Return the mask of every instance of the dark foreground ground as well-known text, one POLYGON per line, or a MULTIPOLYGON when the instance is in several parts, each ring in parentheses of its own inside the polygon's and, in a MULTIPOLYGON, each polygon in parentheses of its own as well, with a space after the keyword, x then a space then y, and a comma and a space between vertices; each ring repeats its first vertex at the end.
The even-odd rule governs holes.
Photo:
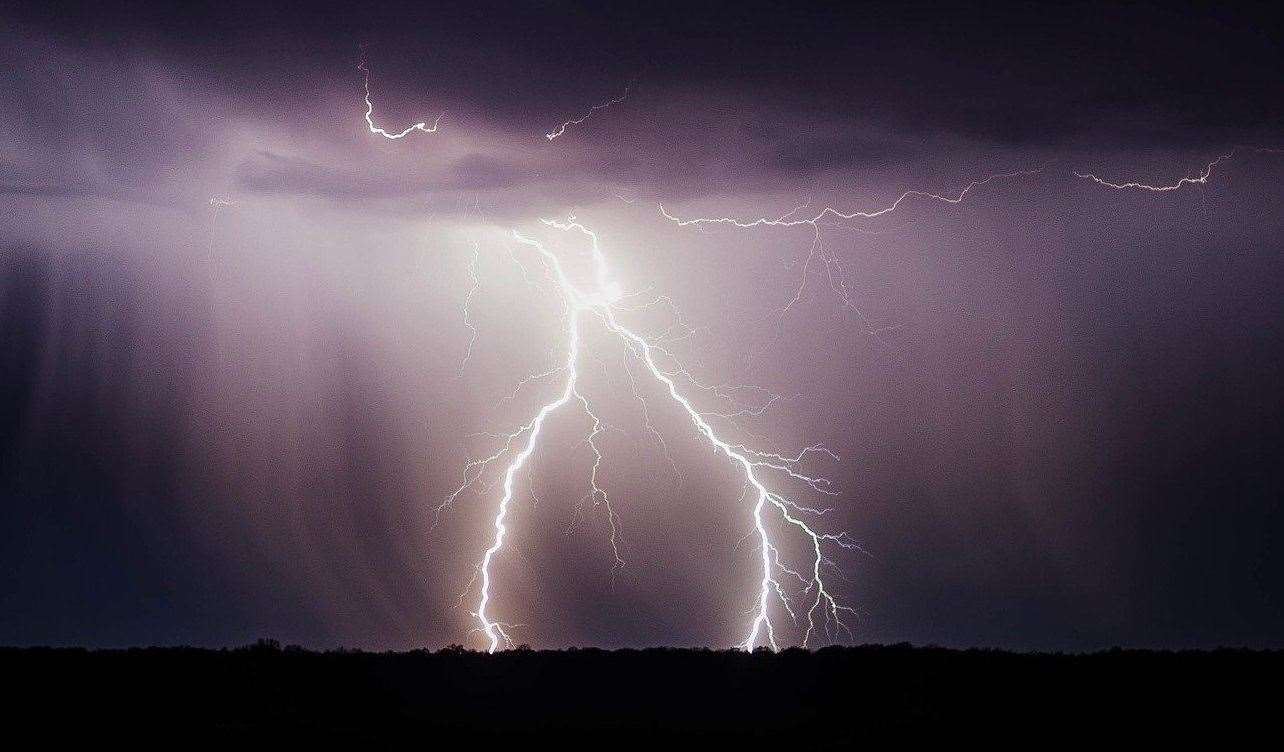
POLYGON ((453 748, 461 742, 478 742, 482 750, 539 735, 566 747, 632 748, 661 742, 730 741, 743 749, 768 743, 779 749, 843 748, 866 742, 1005 740, 1036 745, 1082 739, 1097 746, 1129 739, 1195 739, 1212 733, 1221 746, 1273 729, 1278 721, 1284 652, 1231 651, 1187 652, 1113 651, 1089 655, 1020 654, 895 646, 756 653, 677 650, 512 652, 491 656, 458 650, 401 653, 309 652, 266 643, 236 650, 148 649, 93 651, 74 649, 0 649, 0 675, 7 697, 0 710, 6 738, 20 738, 32 730, 43 743, 85 738, 101 744, 117 739, 182 748, 233 743, 240 747, 305 748, 453 748))

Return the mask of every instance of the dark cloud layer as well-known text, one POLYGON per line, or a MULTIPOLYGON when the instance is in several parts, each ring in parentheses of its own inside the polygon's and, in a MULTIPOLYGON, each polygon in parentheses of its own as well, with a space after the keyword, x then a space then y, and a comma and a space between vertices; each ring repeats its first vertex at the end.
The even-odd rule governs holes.
POLYGON ((947 130, 1010 144, 1055 142, 1095 132, 1108 118, 1110 129, 1134 140, 1215 139, 1246 129, 1277 128, 1281 119, 1277 75, 1281 53, 1267 4, 1158 4, 1033 6, 1028 4, 839 4, 818 6, 777 3, 614 5, 563 1, 547 3, 382 3, 358 10, 345 3, 274 4, 226 2, 187 4, 180 10, 142 4, 59 7, 59 3, 18 4, 17 16, 98 50, 140 49, 216 77, 227 91, 271 108, 307 103, 317 82, 350 72, 362 43, 393 100, 419 101, 425 93, 504 123, 543 121, 553 126, 588 100, 605 100, 633 78, 661 93, 675 85, 717 91, 736 87, 796 109, 836 113, 915 132, 947 130))

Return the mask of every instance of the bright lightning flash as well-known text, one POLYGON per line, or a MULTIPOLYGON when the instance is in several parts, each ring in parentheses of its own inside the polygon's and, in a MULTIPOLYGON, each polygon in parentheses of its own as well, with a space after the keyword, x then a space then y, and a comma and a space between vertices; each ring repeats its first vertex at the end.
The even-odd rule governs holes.
POLYGON ((857 548, 846 534, 816 531, 809 519, 829 511, 796 503, 773 487, 770 478, 797 483, 820 493, 833 494, 826 479, 803 474, 797 466, 813 453, 837 458, 820 444, 808 447, 793 455, 758 450, 722 437, 709 420, 723 413, 700 412, 681 384, 704 388, 681 367, 667 364, 676 361, 671 353, 620 322, 622 288, 612 279, 596 234, 572 218, 566 221, 540 220, 545 227, 579 234, 589 239, 594 271, 592 288, 582 290, 567 275, 561 259, 541 242, 514 229, 511 239, 534 250, 550 274, 564 312, 563 322, 566 349, 560 365, 553 372, 563 375, 557 395, 542 405, 527 422, 501 437, 501 449, 488 457, 470 462, 461 485, 447 500, 447 504, 479 479, 488 465, 506 460, 501 494, 493 521, 493 537, 479 564, 480 595, 475 616, 492 652, 512 642, 503 624, 493 617, 494 558, 504 549, 518 477, 537 448, 546 421, 561 408, 575 401, 594 424, 586 441, 593 448, 594 458, 589 497, 606 505, 616 568, 624 566, 616 539, 617 521, 609 498, 596 479, 602 453, 595 440, 604 427, 579 384, 583 326, 597 324, 623 344, 627 355, 639 363, 687 418, 695 431, 742 473, 744 486, 741 499, 749 498, 749 513, 761 552, 758 585, 750 622, 739 647, 748 650, 764 644, 778 650, 777 630, 771 615, 776 602, 797 622, 800 613, 791 602, 789 590, 799 590, 806 599, 806 625, 801 642, 805 647, 817 630, 847 630, 842 617, 854 611, 834 598, 822 571, 829 561, 825 550, 833 546, 845 549, 857 548), (783 563, 779 546, 769 532, 769 516, 773 514, 802 538, 809 553, 802 573, 783 563), (799 583, 786 588, 784 576, 799 583))
MULTIPOLYGON (((499 443, 493 454, 466 462, 461 483, 437 509, 438 515, 468 489, 486 491, 481 479, 502 465, 502 483, 487 545, 469 585, 480 584, 475 618, 491 652, 513 644, 510 625, 494 617, 495 560, 506 548, 519 479, 537 450, 547 421, 569 404, 577 404, 592 424, 584 440, 593 457, 587 492, 579 503, 606 507, 615 571, 625 566, 618 537, 619 525, 612 499, 598 480, 604 453, 597 439, 608 429, 580 385, 580 362, 586 351, 585 327, 596 326, 624 347, 625 370, 649 431, 677 469, 636 382, 632 365, 639 365, 711 448, 737 469, 743 483, 739 498, 758 544, 755 593, 739 648, 780 647, 776 620, 783 611, 799 629, 804 648, 821 629, 830 638, 839 631, 850 635, 843 617, 856 612, 835 598, 824 575, 832 550, 860 550, 847 533, 818 531, 814 521, 831 510, 798 503, 777 486, 791 486, 825 495, 835 495, 829 480, 808 474, 802 466, 813 454, 838 460, 832 451, 817 443, 792 454, 754 448, 726 437, 711 421, 723 421, 738 429, 737 418, 760 415, 780 398, 774 394, 756 407, 742 407, 731 395, 750 387, 703 384, 662 344, 670 335, 648 338, 621 321, 629 313, 660 305, 674 308, 675 327, 693 333, 665 295, 641 305, 623 305, 638 293, 626 294, 611 274, 597 235, 572 217, 564 221, 541 219, 543 227, 587 238, 592 261, 592 280, 587 289, 572 281, 560 256, 534 237, 512 229, 511 240, 535 253, 552 285, 540 286, 511 251, 529 286, 551 293, 562 312, 561 325, 565 348, 554 368, 523 377, 508 400, 528 385, 558 376, 560 387, 527 421, 507 433, 487 434, 499 443), (804 545, 806 565, 793 567, 782 554, 782 542, 772 535, 777 528, 787 534, 791 546, 804 545), (734 404, 729 412, 697 408, 696 395, 709 395, 734 404)), ((996 174, 974 181, 952 194, 909 189, 881 209, 846 211, 827 207, 807 217, 802 206, 776 218, 740 219, 728 216, 681 218, 659 206, 660 214, 679 226, 723 225, 741 229, 811 227, 814 237, 798 290, 779 313, 786 313, 799 299, 815 258, 827 266, 831 288, 859 315, 849 296, 839 261, 826 251, 820 234, 823 220, 871 220, 893 213, 912 198, 959 205, 975 190, 997 180, 1039 174, 1037 169, 996 174)), ((1200 174, 1165 185, 1111 182, 1085 172, 1072 174, 1116 190, 1132 189, 1167 192, 1208 181, 1215 167, 1235 154, 1233 150, 1209 162, 1200 174)), ((474 243, 469 272, 471 285, 464 300, 463 323, 471 333, 461 369, 471 357, 478 333, 467 310, 482 284, 478 271, 479 247, 474 243)), ((397 140, 416 130, 431 134, 438 129, 420 122, 396 134, 373 124, 368 69, 363 61, 358 67, 365 74, 365 117, 370 133, 397 140)), ((598 112, 625 100, 628 89, 619 97, 597 105, 545 135, 550 142, 598 112)), ((601 353, 590 352, 604 365, 601 353)))

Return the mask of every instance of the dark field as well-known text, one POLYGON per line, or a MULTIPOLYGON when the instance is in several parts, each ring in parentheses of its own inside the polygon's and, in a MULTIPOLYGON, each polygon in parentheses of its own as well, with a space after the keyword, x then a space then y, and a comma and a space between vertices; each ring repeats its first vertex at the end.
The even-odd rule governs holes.
POLYGON ((1023 654, 894 646, 755 653, 678 650, 510 652, 493 656, 450 649, 433 653, 310 652, 264 642, 254 647, 218 651, 180 648, 88 651, 76 649, 1 649, 0 668, 11 697, 4 703, 8 736, 34 730, 47 742, 76 739, 198 746, 228 742, 243 745, 433 748, 442 742, 482 741, 484 746, 541 735, 567 745, 627 747, 703 736, 753 746, 777 742, 789 749, 838 748, 869 742, 976 739, 1017 741, 1040 746, 1072 739, 1098 744, 1123 740, 1185 739, 1211 732, 1222 743, 1272 728, 1279 711, 1278 680, 1284 667, 1284 652, 1225 650, 1206 652, 1112 651, 1088 655, 1023 654))

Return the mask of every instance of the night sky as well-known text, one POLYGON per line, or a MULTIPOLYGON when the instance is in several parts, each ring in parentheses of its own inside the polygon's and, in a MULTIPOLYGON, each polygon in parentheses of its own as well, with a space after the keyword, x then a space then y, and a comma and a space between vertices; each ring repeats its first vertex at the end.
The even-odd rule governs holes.
MULTIPOLYGON (((540 263, 508 234, 515 229, 547 241, 577 278, 588 279, 588 245, 538 221, 574 217, 595 232, 627 297, 629 324, 666 343, 701 383, 749 385, 727 437, 782 453, 821 443, 841 458, 807 457, 804 468, 834 481, 819 524, 860 544, 834 556, 826 581, 856 612, 839 641, 1076 650, 1113 646, 1284 647, 1284 189, 1284 38, 1264 5, 917 4, 468 2, 269 4, 265 3, 6 3, 0 18, 0 645, 237 645, 265 636, 314 647, 480 647, 470 578, 486 546, 500 486, 493 474, 436 515, 471 457, 484 456, 558 390, 556 378, 514 388, 562 358, 558 301, 538 284, 540 263), (956 203, 910 196, 887 215, 788 227, 674 223, 674 217, 813 217, 823 208, 875 212, 912 189, 947 196, 996 174, 956 203), (438 131, 386 140, 364 122, 363 58, 378 125, 393 130, 441 117, 438 131), (1221 156, 1205 179, 1167 191, 1111 188, 1074 174, 1162 187, 1196 177, 1221 156), (554 141, 544 135, 591 110, 554 141)), ((496 609, 518 641, 537 646, 735 645, 752 618, 759 555, 735 468, 711 450, 619 345, 595 329, 580 364, 603 419, 601 479, 619 519, 623 568, 613 572, 607 516, 585 496, 593 459, 583 411, 556 415, 517 484, 509 545, 497 561, 496 609)), ((700 410, 732 412, 713 392, 699 392, 700 410)))

